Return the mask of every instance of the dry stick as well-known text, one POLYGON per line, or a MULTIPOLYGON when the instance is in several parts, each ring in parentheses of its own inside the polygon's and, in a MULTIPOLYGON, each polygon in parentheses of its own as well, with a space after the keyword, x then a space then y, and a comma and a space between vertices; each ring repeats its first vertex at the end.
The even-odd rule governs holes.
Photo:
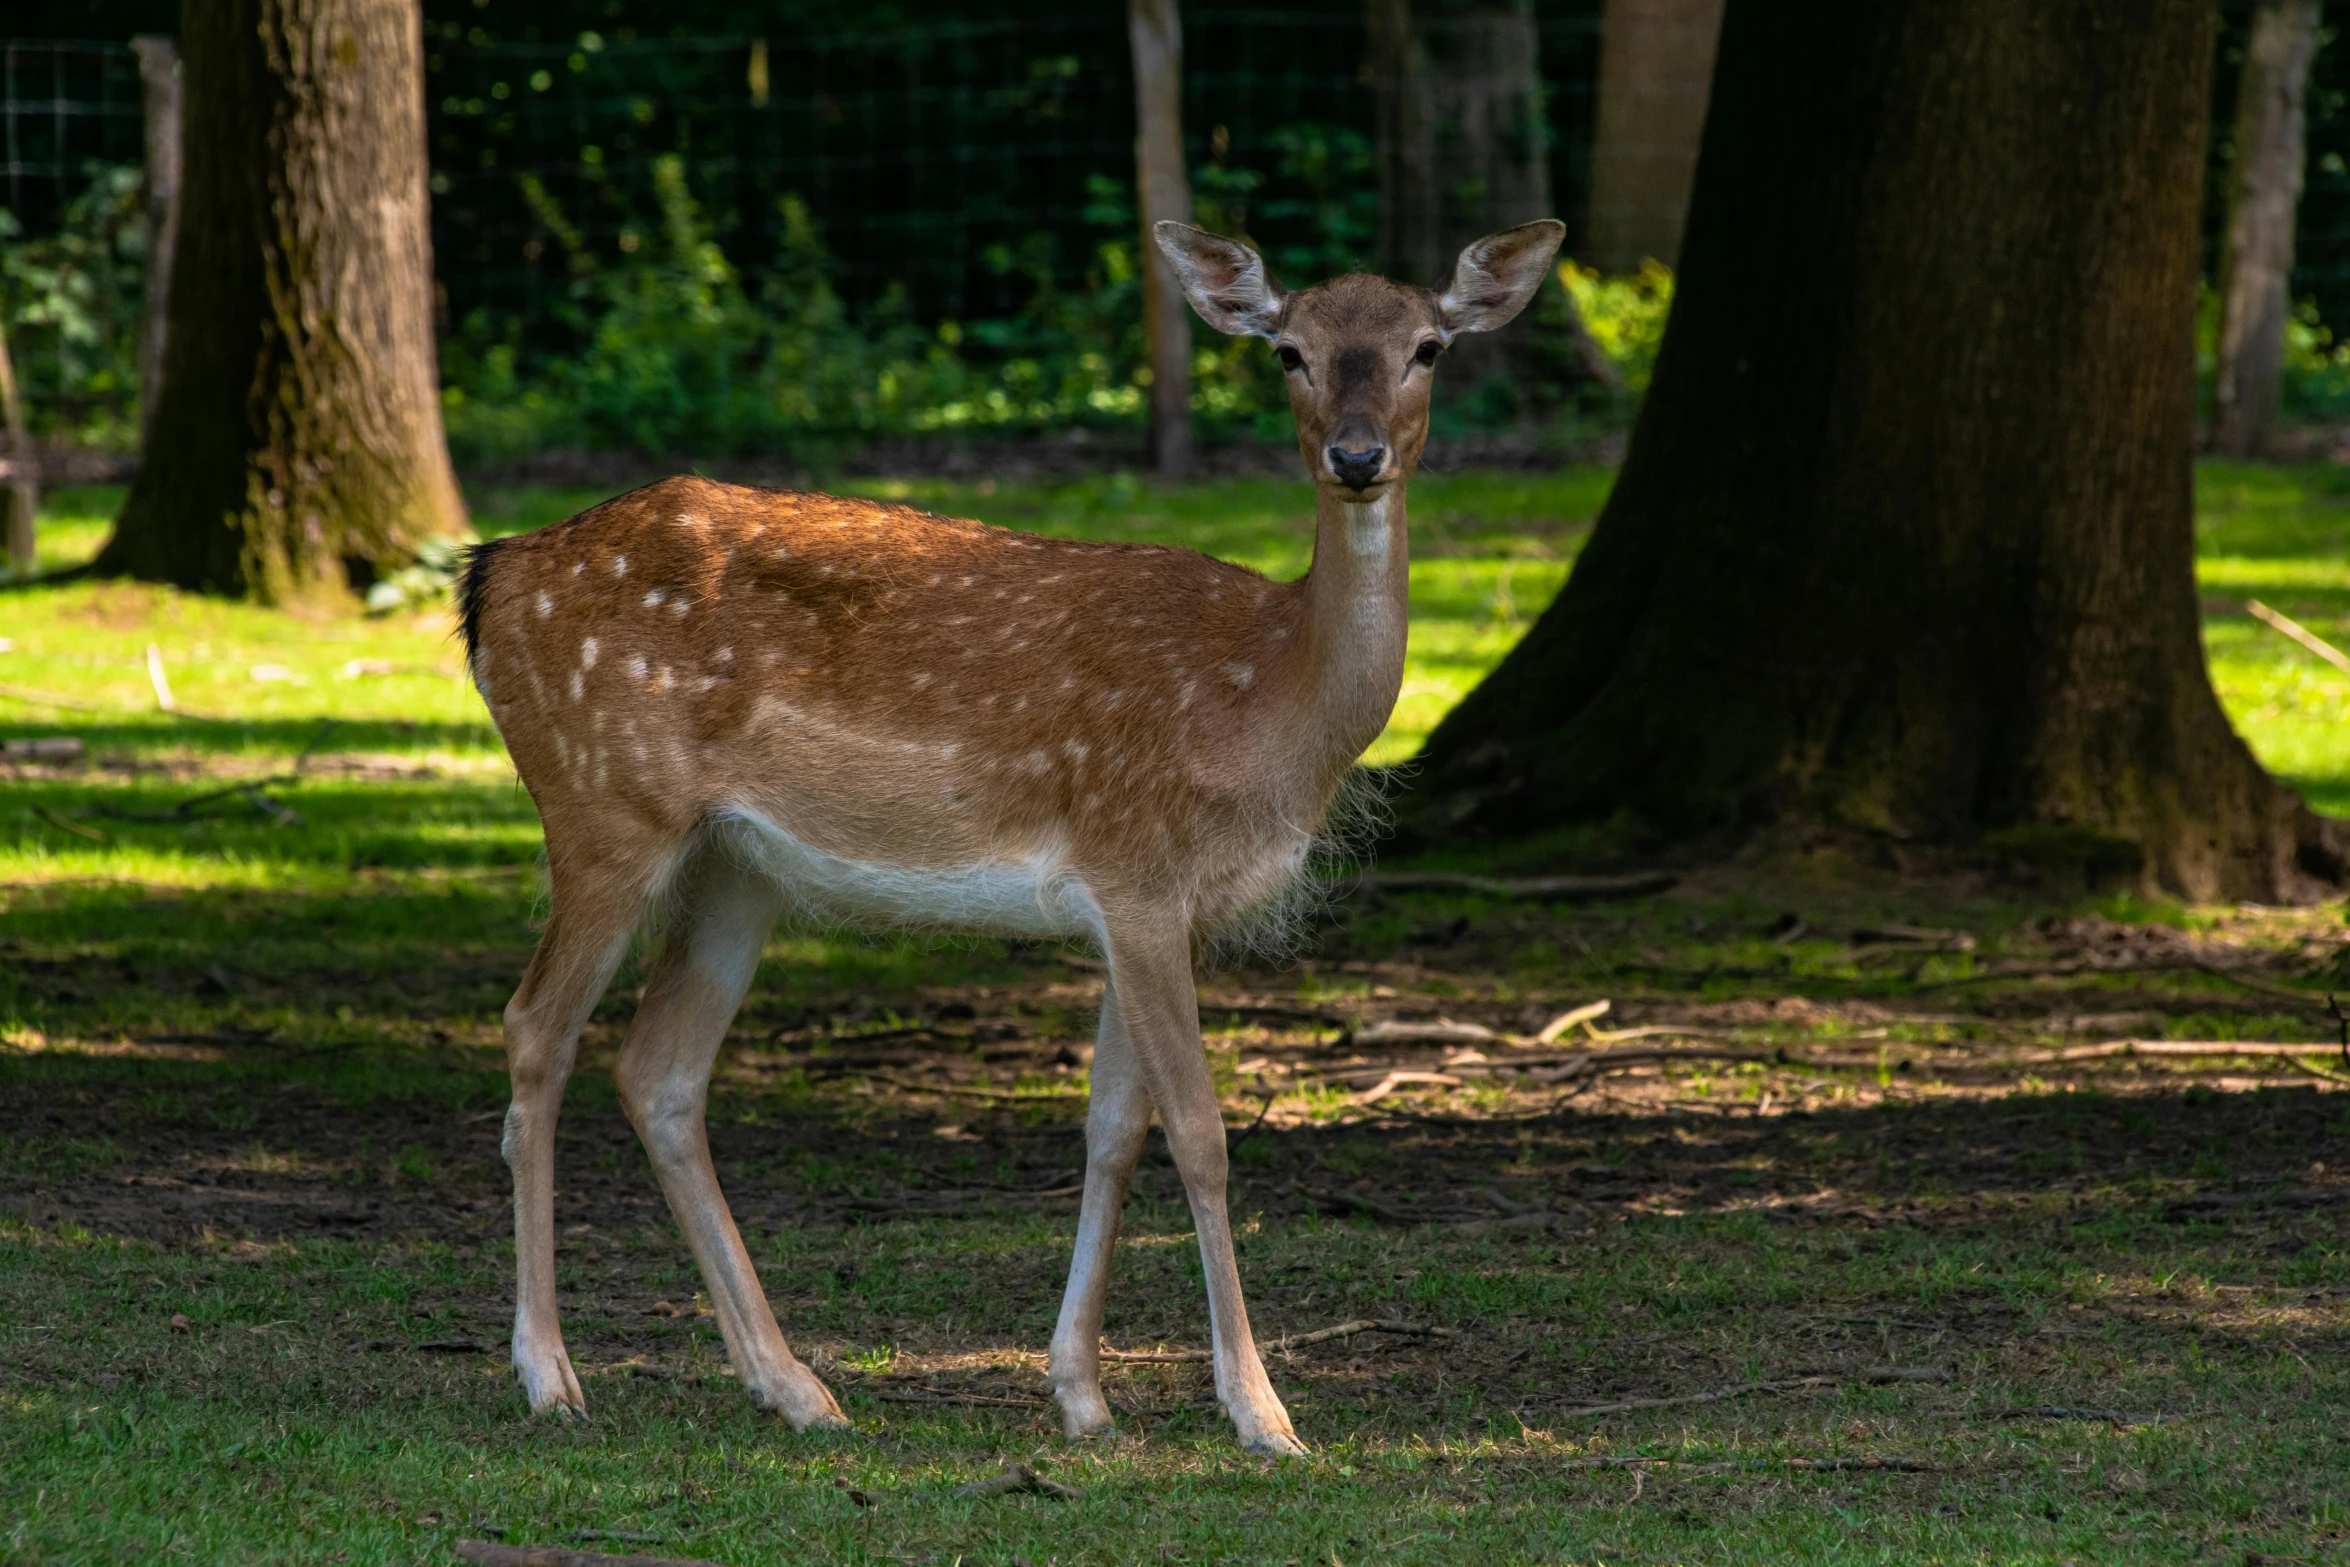
POLYGON ((958 1393, 927 1389, 883 1389, 874 1391, 873 1396, 878 1400, 922 1405, 959 1404, 1017 1408, 1049 1408, 1047 1400, 969 1393, 958 1393))
POLYGON ((478 1567, 720 1567, 707 1559, 658 1557, 634 1554, 618 1555, 548 1546, 512 1546, 476 1539, 460 1539, 455 1547, 459 1558, 478 1567))
POLYGON ((1077 1500, 1083 1494, 1076 1488, 1041 1476, 1024 1464, 1012 1461, 1001 1475, 960 1487, 953 1494, 958 1497, 976 1499, 1019 1493, 1041 1494, 1064 1500, 1077 1500))
POLYGON ((1670 1397, 1623 1400, 1564 1411, 1565 1417, 1580 1418, 1623 1412, 1714 1403, 1756 1393, 1780 1393, 1813 1386, 1837 1385, 1841 1379, 1831 1376, 1812 1376, 1803 1378, 1754 1382, 1708 1392, 1670 1397))
POLYGON ((2291 1043, 2256 1041, 2218 1041, 2125 1039, 2020 1053, 2011 1058, 2020 1063, 2041 1063, 2102 1058, 2130 1055, 2195 1057, 2199 1056, 2288 1057, 2329 1054, 2337 1048, 2331 1042, 2291 1043))
POLYGON ((1353 890, 1467 892, 1497 896, 1568 902, 1638 896, 1667 890, 1678 883, 1678 875, 1668 872, 1645 872, 1620 875, 1523 877, 1500 877, 1437 873, 1367 873, 1332 887, 1339 896, 1353 890))
MULTIPOLYGON (((1268 1346, 1273 1352, 1284 1353, 1317 1344, 1348 1338, 1369 1332, 1380 1332, 1404 1336, 1446 1338, 1453 1337, 1451 1329, 1382 1319, 1358 1319, 1292 1337, 1286 1336, 1268 1346)), ((1213 1359, 1210 1349, 1190 1349, 1159 1351, 1120 1351, 1105 1348, 1100 1351, 1104 1359, 1133 1362, 1195 1362, 1213 1359)))
POLYGON ((2290 1064, 2305 1072, 2335 1083, 2350 1084, 2350 1075, 2318 1064, 2313 1061, 2297 1056, 2287 1058, 2290 1064))
POLYGON ((1803 1471, 1848 1471, 1937 1472, 1937 1466, 1924 1461, 1900 1457, 1810 1458, 1768 1459, 1737 1461, 1697 1462, 1660 1457, 1601 1455, 1567 1461, 1562 1467, 1570 1469, 1597 1468, 1681 1467, 1693 1473, 1712 1473, 1785 1469, 1803 1471))
POLYGON ((174 712, 176 706, 173 693, 166 677, 159 648, 155 643, 148 643, 146 650, 145 661, 147 674, 159 708, 166 713, 174 712))
POLYGON ((2288 617, 2256 600, 2248 600, 2245 607, 2247 612, 2298 643, 2327 662, 2346 672, 2350 672, 2350 657, 2288 617))
POLYGON ((2325 1004, 2317 995, 2289 987, 2252 975, 2242 974, 2207 963, 2199 963, 2193 966, 2203 973, 2246 989, 2327 1011, 2325 1004))
POLYGON ((36 804, 33 808, 34 813, 49 825, 67 833, 101 844, 109 842, 109 838, 104 832, 72 819, 45 805, 36 804))
POLYGON ((863 1074, 871 1080, 911 1091, 951 1097, 1023 1100, 1065 1100, 1073 1097, 1073 1091, 1003 1089, 974 1085, 933 1085, 896 1077, 888 1074, 870 1072, 863 1074))

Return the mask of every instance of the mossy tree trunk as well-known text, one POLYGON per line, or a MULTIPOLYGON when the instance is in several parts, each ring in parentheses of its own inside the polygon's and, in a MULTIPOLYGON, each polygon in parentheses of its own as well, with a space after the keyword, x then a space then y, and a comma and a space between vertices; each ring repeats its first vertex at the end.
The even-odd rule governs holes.
POLYGON ((1406 829, 1417 842, 1475 842, 1612 818, 1645 827, 1651 845, 1727 845, 1764 828, 1828 828, 1877 842, 1900 864, 1910 845, 2008 843, 2130 863, 2146 883, 2200 899, 2304 897, 2342 873, 2331 830, 2257 765, 2219 707, 2203 662, 2192 556, 2192 312, 2214 14, 2207 0, 1953 0, 1813 9, 1729 0, 1669 331, 1616 488, 1564 591, 1520 646, 1430 737, 1406 829))
POLYGON ((346 599, 353 585, 409 559, 417 543, 466 526, 440 422, 433 334, 420 12, 415 0, 185 0, 180 41, 185 96, 183 186, 162 385, 137 480, 97 570, 275 601, 346 599))

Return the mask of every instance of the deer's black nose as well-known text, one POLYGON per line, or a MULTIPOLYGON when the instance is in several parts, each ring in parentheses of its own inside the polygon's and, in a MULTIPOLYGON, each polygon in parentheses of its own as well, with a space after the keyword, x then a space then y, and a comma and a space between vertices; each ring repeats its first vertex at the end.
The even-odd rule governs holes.
POLYGON ((1386 453, 1383 446, 1375 446, 1359 451, 1350 451, 1336 444, 1328 448, 1327 457, 1332 473, 1347 487, 1360 491, 1376 482, 1383 466, 1386 453))

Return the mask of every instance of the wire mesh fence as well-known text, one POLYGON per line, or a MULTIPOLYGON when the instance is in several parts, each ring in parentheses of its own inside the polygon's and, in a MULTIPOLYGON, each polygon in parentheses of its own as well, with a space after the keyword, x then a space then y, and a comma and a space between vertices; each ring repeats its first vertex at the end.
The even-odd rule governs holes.
POLYGON ((94 166, 138 163, 142 158, 142 101, 136 60, 127 46, 103 42, 0 39, 0 202, 22 229, 36 234, 52 231, 75 196, 88 185, 94 166))
MULTIPOLYGON (((689 220, 744 278, 746 294, 821 248, 820 266, 852 317, 983 328, 1031 309, 1043 294, 1102 294, 1104 247, 1132 243, 1132 87, 1123 15, 1109 6, 1096 13, 770 37, 650 38, 582 31, 557 41, 502 42, 467 21, 429 20, 427 85, 436 262, 444 331, 502 336, 526 356, 573 349, 592 325, 585 277, 675 237, 663 230, 689 220)), ((1256 238, 1281 274, 1297 280, 1372 261, 1379 221, 1378 118, 1363 11, 1187 10, 1184 130, 1202 220, 1256 238)), ((0 39, 0 195, 19 234, 52 234, 105 171, 141 158, 141 97, 135 57, 118 42, 0 39)), ((2350 335, 2350 49, 2322 49, 2309 91, 2309 156, 2293 287, 2336 332, 2350 335)), ((1535 7, 1549 186, 1574 248, 1582 233, 1599 62, 1599 0, 1541 0, 1535 7)), ((2211 190, 2226 168, 2248 0, 2225 0, 2215 75, 2211 190)), ((2207 203, 2207 237, 2218 231, 2217 200, 2207 203)))

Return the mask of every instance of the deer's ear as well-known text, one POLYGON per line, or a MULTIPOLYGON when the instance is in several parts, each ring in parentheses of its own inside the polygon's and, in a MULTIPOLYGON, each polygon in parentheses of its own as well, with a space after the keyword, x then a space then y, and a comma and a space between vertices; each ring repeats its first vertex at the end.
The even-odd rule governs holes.
POLYGON ((1250 335, 1272 339, 1285 296, 1257 253, 1245 245, 1185 224, 1163 221, 1155 225, 1156 242, 1169 261, 1188 301, 1208 324, 1229 335, 1250 335))
POLYGON ((1446 334, 1497 330, 1515 318, 1536 293, 1565 237, 1565 224, 1547 218, 1497 233, 1473 242, 1459 254, 1451 279, 1439 293, 1438 310, 1446 334))

